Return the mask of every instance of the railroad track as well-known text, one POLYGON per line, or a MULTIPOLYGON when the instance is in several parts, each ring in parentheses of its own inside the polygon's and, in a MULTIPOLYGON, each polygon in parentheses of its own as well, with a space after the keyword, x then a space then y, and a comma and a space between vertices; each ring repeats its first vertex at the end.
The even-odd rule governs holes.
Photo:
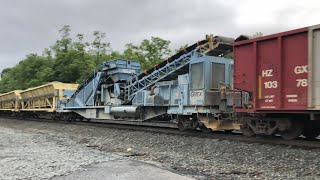
POLYGON ((129 123, 124 121, 119 123, 113 121, 109 122, 103 121, 55 121, 47 119, 43 119, 29 118, 25 119, 8 117, 3 117, 3 119, 14 119, 23 121, 27 120, 29 121, 33 121, 51 123, 59 123, 76 125, 81 126, 90 126, 97 127, 112 128, 129 130, 138 131, 142 131, 154 133, 158 133, 172 135, 176 135, 197 137, 209 139, 223 140, 239 142, 261 144, 277 145, 295 148, 311 149, 315 149, 320 148, 320 139, 308 140, 302 137, 296 140, 287 141, 282 139, 283 138, 275 136, 273 137, 264 136, 256 137, 248 137, 244 136, 240 133, 230 133, 220 132, 204 133, 200 131, 182 131, 177 128, 174 123, 158 123, 158 125, 153 123, 143 122, 131 122, 129 123))

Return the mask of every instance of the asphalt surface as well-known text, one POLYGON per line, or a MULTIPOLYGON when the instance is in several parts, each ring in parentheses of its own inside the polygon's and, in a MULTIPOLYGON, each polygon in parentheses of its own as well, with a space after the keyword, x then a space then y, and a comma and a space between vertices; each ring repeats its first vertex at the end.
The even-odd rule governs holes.
POLYGON ((56 177, 52 178, 52 180, 67 180, 65 179, 72 180, 100 180, 104 179, 113 180, 145 180, 192 180, 193 178, 188 177, 179 175, 163 169, 151 164, 146 163, 141 161, 125 159, 116 159, 109 161, 103 163, 91 165, 84 167, 83 166, 84 170, 74 172, 68 175, 56 177))

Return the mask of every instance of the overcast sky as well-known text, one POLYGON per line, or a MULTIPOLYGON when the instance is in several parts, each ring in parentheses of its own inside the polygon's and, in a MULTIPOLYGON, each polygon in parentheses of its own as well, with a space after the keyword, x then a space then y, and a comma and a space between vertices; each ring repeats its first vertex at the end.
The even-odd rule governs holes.
POLYGON ((122 51, 126 43, 138 43, 142 40, 153 36, 157 36, 171 41, 173 49, 185 44, 190 44, 204 38, 205 34, 210 34, 236 37, 241 34, 253 34, 261 31, 264 35, 311 25, 320 24, 320 18, 319 1, 315 0, 239 0, 0 0, 1 4, 0 9, 0 71, 4 68, 13 66, 30 53, 41 53, 43 49, 53 44, 59 36, 58 31, 64 25, 70 25, 73 34, 82 33, 88 36, 95 30, 105 32, 109 42, 114 50, 122 51))

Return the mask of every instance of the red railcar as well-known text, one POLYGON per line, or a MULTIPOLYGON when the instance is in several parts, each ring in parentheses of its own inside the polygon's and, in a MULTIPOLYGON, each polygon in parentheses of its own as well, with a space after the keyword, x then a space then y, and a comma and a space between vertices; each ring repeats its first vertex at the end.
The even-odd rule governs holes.
POLYGON ((317 25, 257 38, 239 41, 234 43, 234 85, 235 89, 245 92, 248 96, 247 101, 238 106, 234 106, 234 111, 242 115, 242 129, 245 135, 262 134, 280 134, 286 139, 293 139, 302 134, 308 137, 313 137, 319 135, 320 125, 318 120, 320 120, 320 25, 317 25))

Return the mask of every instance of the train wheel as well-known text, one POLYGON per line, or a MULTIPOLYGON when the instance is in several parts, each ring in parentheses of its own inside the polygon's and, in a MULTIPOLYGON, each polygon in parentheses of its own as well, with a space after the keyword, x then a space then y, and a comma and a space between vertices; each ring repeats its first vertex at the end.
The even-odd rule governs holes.
POLYGON ((246 124, 242 124, 240 127, 240 129, 243 135, 246 136, 251 137, 255 135, 254 131, 245 123, 246 124))
POLYGON ((72 115, 70 114, 65 114, 63 117, 63 121, 72 121, 72 115))
POLYGON ((305 129, 304 131, 303 129, 302 135, 305 136, 306 139, 314 139, 319 136, 320 133, 319 132, 317 129, 305 129))
POLYGON ((59 119, 58 115, 54 114, 51 114, 51 119, 55 121, 59 120, 59 119))
POLYGON ((292 140, 298 138, 302 133, 302 125, 300 121, 298 120, 291 120, 291 125, 288 129, 284 131, 280 131, 279 133, 283 139, 288 140, 292 140))
POLYGON ((178 116, 177 118, 178 120, 178 124, 177 125, 178 129, 183 131, 186 130, 184 123, 185 123, 183 118, 178 116))
POLYGON ((205 133, 210 133, 213 131, 211 129, 206 127, 203 123, 200 122, 199 125, 200 130, 205 133))
POLYGON ((317 124, 309 123, 308 123, 303 130, 302 135, 307 139, 314 139, 319 136, 320 132, 320 131, 317 124))
POLYGON ((255 132, 253 130, 248 124, 251 120, 254 117, 242 117, 240 120, 241 126, 240 124, 240 129, 243 135, 249 137, 251 137, 255 135, 255 132))
POLYGON ((198 126, 198 124, 197 120, 189 116, 178 116, 180 117, 176 117, 178 118, 178 122, 177 127, 178 125, 179 130, 196 130, 198 126))
POLYGON ((179 130, 186 130, 186 128, 185 128, 183 123, 182 120, 179 119, 179 121, 177 125, 179 130))
POLYGON ((305 121, 306 123, 305 122, 304 128, 302 134, 306 139, 314 139, 320 135, 320 127, 319 129, 320 124, 319 121, 314 121, 308 120, 310 121, 305 121))

